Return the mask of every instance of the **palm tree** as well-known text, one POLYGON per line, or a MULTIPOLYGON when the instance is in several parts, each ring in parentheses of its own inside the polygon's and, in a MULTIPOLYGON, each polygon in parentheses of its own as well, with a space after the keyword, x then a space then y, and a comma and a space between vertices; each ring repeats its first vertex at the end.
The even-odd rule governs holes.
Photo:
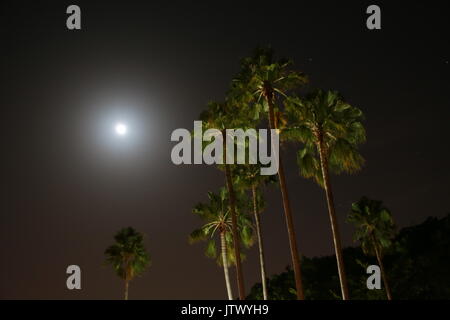
POLYGON ((262 285, 263 297, 264 301, 268 299, 267 279, 263 239, 260 219, 260 215, 264 207, 264 200, 261 193, 260 186, 277 180, 273 176, 261 175, 260 172, 261 165, 242 165, 236 167, 233 175, 235 178, 235 184, 239 190, 245 191, 250 190, 252 198, 252 206, 259 251, 259 259, 262 285))
MULTIPOLYGON (((193 209, 193 213, 199 216, 206 223, 201 227, 193 231, 188 238, 191 243, 199 241, 208 241, 204 254, 208 257, 217 259, 217 263, 223 267, 226 287, 229 301, 233 299, 232 289, 229 276, 229 265, 237 261, 233 248, 232 229, 232 223, 230 215, 230 207, 228 197, 228 193, 226 189, 222 188, 219 194, 208 192, 209 204, 201 203, 197 204, 193 209), (220 246, 220 255, 217 254, 217 246, 215 236, 219 234, 220 246)), ((243 214, 239 214, 238 221, 240 239, 245 247, 251 246, 252 242, 252 234, 250 220, 243 214)), ((241 255, 239 260, 243 259, 244 255, 240 253, 241 255)))
POLYGON ((351 173, 360 169, 364 161, 357 149, 357 145, 365 141, 365 131, 361 122, 363 116, 361 111, 345 102, 337 92, 331 91, 326 92, 319 90, 307 96, 303 99, 295 97, 290 99, 287 103, 287 114, 292 127, 285 131, 286 135, 304 143, 304 147, 298 152, 298 164, 300 168, 300 172, 304 177, 315 179, 325 190, 336 256, 342 295, 343 300, 349 299, 347 282, 341 246, 341 242, 330 179, 330 171, 337 173, 345 171, 351 173))
MULTIPOLYGON (((291 62, 286 60, 275 60, 272 48, 258 48, 253 56, 242 61, 241 71, 233 81, 231 91, 236 100, 242 101, 244 105, 249 105, 253 108, 248 112, 256 118, 260 117, 264 113, 268 114, 269 129, 278 129, 277 122, 275 118, 278 111, 276 106, 278 99, 287 97, 287 92, 298 87, 307 81, 306 76, 300 73, 290 70, 291 62)), ((278 174, 288 234, 296 286, 297 298, 303 300, 304 295, 301 277, 300 258, 298 250, 293 218, 281 155, 279 155, 279 167, 278 174)))
POLYGON ((144 272, 146 268, 150 265, 150 258, 144 246, 143 239, 143 235, 130 227, 121 229, 114 237, 115 243, 105 250, 106 262, 112 266, 119 277, 123 279, 125 283, 125 288, 124 299, 128 301, 128 296, 129 282, 134 279, 134 277, 139 275, 144 272))
POLYGON ((392 243, 391 239, 393 239, 395 227, 391 212, 385 207, 383 205, 381 201, 371 200, 366 197, 362 197, 358 202, 352 204, 351 211, 348 216, 348 221, 354 224, 356 228, 354 235, 354 240, 360 242, 363 252, 369 255, 375 255, 379 264, 386 293, 388 300, 392 300, 392 297, 385 270, 382 259, 384 251, 390 247, 392 243))
POLYGON ((229 201, 231 217, 232 234, 234 253, 235 258, 236 256, 236 268, 237 282, 240 300, 245 300, 245 291, 244 280, 241 263, 240 244, 238 232, 238 225, 236 209, 236 194, 234 189, 231 168, 232 165, 226 163, 226 139, 227 133, 226 129, 240 128, 244 128, 244 124, 243 117, 239 115, 240 110, 231 104, 226 102, 224 103, 210 102, 208 105, 206 110, 201 113, 200 119, 206 128, 220 130, 223 141, 223 165, 218 167, 224 169, 225 173, 225 181, 229 196, 229 201))

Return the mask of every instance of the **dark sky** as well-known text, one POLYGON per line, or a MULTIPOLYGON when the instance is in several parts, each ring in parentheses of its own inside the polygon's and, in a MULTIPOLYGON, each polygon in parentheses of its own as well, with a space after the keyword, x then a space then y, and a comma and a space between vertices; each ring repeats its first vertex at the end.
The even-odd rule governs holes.
MULTIPOLYGON (((104 249, 112 243, 112 236, 120 227, 133 226, 144 234, 154 264, 145 275, 131 283, 130 299, 219 299, 226 297, 222 270, 211 260, 204 257, 202 244, 188 245, 187 235, 201 223, 190 211, 195 203, 206 200, 206 192, 224 185, 223 173, 210 166, 174 166, 170 159, 170 133, 177 128, 191 128, 206 102, 212 99, 221 100, 243 57, 259 44, 271 44, 281 56, 293 58, 296 68, 310 75, 311 87, 339 90, 349 102, 365 111, 368 140, 361 150, 368 163, 358 175, 332 177, 344 245, 351 245, 351 227, 344 222, 351 203, 364 195, 382 200, 390 208, 399 227, 421 222, 428 216, 442 216, 450 211, 449 196, 449 60, 448 12, 441 2, 396 2, 395 6, 379 1, 297 1, 293 2, 273 1, 271 5, 262 2, 226 1, 186 1, 182 4, 163 1, 78 1, 2 3, 1 143, 0 260, 0 298, 121 299, 123 286, 110 267, 102 266, 104 249), (68 291, 65 286, 65 269, 70 263, 82 267, 82 291, 68 291), (370 31, 365 28, 366 7, 374 2, 382 8, 382 30, 370 31), (82 9, 82 31, 66 30, 66 6, 77 3, 82 9), (130 135, 119 140, 110 129, 117 119, 129 123, 130 135)), ((293 148, 285 152, 285 163, 301 253, 309 257, 333 253, 331 233, 322 190, 312 182, 299 177, 293 148)), ((279 190, 268 190, 268 206, 263 215, 268 274, 280 273, 291 262, 279 190)), ((244 268, 247 291, 259 278, 256 247, 250 252, 244 268)))

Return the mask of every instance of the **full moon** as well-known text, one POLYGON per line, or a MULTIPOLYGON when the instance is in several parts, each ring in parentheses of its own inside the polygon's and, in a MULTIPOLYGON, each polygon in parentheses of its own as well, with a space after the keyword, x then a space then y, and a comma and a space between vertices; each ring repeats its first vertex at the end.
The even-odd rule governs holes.
POLYGON ((117 134, 121 136, 125 135, 127 132, 127 126, 122 123, 117 123, 115 126, 115 130, 116 134, 117 134))

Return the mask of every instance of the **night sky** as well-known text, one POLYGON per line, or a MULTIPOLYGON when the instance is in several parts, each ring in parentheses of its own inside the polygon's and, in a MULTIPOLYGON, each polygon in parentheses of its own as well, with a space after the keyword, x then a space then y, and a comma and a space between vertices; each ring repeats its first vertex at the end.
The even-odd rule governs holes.
MULTIPOLYGON (((390 208, 399 227, 420 223, 429 215, 441 217, 449 212, 449 120, 450 112, 448 12, 440 2, 396 2, 395 6, 378 1, 298 1, 292 2, 275 1, 270 5, 262 2, 226 1, 187 1, 181 3, 149 1, 78 1, 2 3, 1 141, 0 260, 0 299, 122 299, 123 284, 110 267, 103 265, 105 248, 113 242, 113 234, 122 227, 131 226, 144 233, 153 264, 149 271, 130 284, 130 299, 224 299, 226 295, 222 269, 203 255, 204 244, 188 245, 187 235, 202 222, 190 212, 197 202, 206 200, 206 192, 224 186, 224 174, 211 165, 172 165, 170 133, 177 128, 191 129, 208 100, 222 100, 232 78, 239 69, 239 61, 259 45, 271 44, 279 55, 294 59, 296 69, 309 74, 311 88, 337 89, 352 104, 362 109, 366 116, 367 142, 360 150, 367 161, 364 169, 356 175, 333 176, 332 180, 344 245, 352 245, 352 228, 344 221, 351 204, 363 195, 382 200, 390 208), (366 28, 366 7, 374 3, 380 5, 382 12, 382 30, 370 31, 366 28), (82 12, 82 31, 69 31, 66 27, 66 7, 78 3, 82 12), (66 287, 66 266, 76 264, 82 268, 82 290, 69 291, 66 287), (130 132, 124 140, 115 136, 112 127, 118 119, 127 122, 130 132)), ((324 193, 313 181, 300 178, 295 160, 295 148, 289 147, 283 151, 300 252, 309 257, 334 253, 324 193)), ((268 206, 262 217, 268 274, 281 273, 291 260, 279 189, 272 188, 266 191, 268 206)), ((255 245, 243 266, 247 292, 260 278, 255 245)))

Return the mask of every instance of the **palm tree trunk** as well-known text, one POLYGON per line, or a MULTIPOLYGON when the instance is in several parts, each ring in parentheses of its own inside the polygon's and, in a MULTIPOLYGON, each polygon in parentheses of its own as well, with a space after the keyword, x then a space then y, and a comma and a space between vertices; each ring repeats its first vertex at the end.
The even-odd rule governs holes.
POLYGON ((228 265, 227 256, 227 249, 226 244, 225 233, 223 230, 220 234, 221 246, 222 262, 224 270, 224 274, 227 292, 228 298, 229 300, 233 300, 233 297, 231 285, 229 275, 228 265))
POLYGON ((128 280, 125 280, 125 289, 124 300, 128 300, 128 296, 129 282, 128 280))
POLYGON ((319 139, 318 144, 319 154, 320 158, 322 175, 325 189, 329 215, 333 237, 334 244, 340 282, 342 297, 343 300, 348 300, 349 298, 348 288, 342 251, 341 244, 340 234, 337 220, 335 211, 334 200, 329 176, 328 161, 325 152, 321 135, 317 138, 319 139))
POLYGON ((388 300, 392 300, 392 296, 391 294, 390 287, 389 287, 383 263, 382 260, 381 254, 377 245, 375 239, 373 239, 373 244, 375 249, 376 257, 378 261, 380 268, 383 281, 387 297, 388 300))
POLYGON ((245 291, 243 275, 241 262, 240 247, 240 241, 238 233, 237 225, 236 200, 232 180, 230 168, 228 164, 226 164, 226 134, 225 130, 222 131, 223 137, 223 155, 225 170, 226 179, 226 183, 229 195, 229 199, 231 215, 232 225, 232 233, 234 250, 235 252, 236 266, 237 282, 240 300, 245 300, 245 291))
POLYGON ((263 242, 260 224, 260 220, 257 203, 256 187, 257 186, 253 185, 251 191, 252 189, 253 204, 253 208, 257 235, 259 251, 259 257, 261 273, 262 285, 263 295, 263 299, 266 300, 268 299, 268 294, 267 290, 266 277, 265 265, 264 252, 263 242))
MULTIPOLYGON (((292 261, 295 278, 296 290, 298 300, 304 300, 304 295, 302 281, 300 262, 300 257, 298 252, 297 243, 292 212, 291 209, 288 192, 285 179, 283 164, 281 155, 279 153, 279 168, 278 173, 281 192, 287 228, 289 240, 292 261)), ((270 129, 277 129, 274 116, 273 93, 269 88, 265 88, 264 95, 269 107, 269 125, 270 129)))

